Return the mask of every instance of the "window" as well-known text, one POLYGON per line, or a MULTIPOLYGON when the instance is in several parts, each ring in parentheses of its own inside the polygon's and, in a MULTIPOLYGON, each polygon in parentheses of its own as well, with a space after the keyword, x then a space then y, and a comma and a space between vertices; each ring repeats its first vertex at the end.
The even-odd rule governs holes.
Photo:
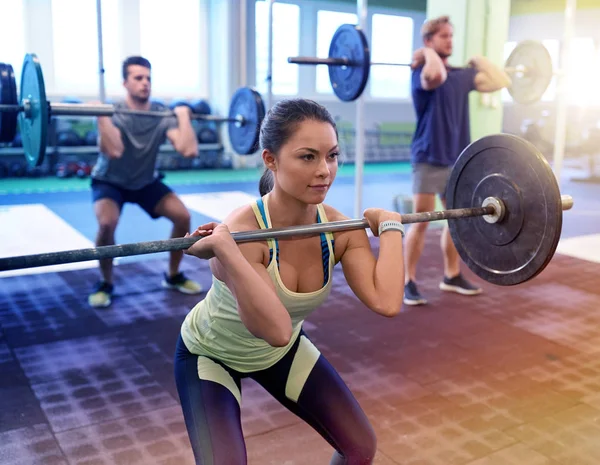
POLYGON ((26 52, 25 47, 24 24, 23 4, 22 0, 0 0, 0 18, 3 18, 3 23, 0 29, 0 62, 12 65, 15 73, 17 88, 20 86, 20 80, 21 70, 24 58, 26 52))
POLYGON ((119 0, 102 0, 101 4, 102 26, 102 47, 104 74, 105 89, 107 94, 116 94, 120 95, 123 93, 122 82, 121 66, 123 59, 121 46, 122 40, 121 25, 121 15, 119 7, 119 0))
MULTIPOLYGON (((382 14, 374 14, 372 18, 372 33, 371 62, 400 63, 410 63, 412 59, 413 47, 413 18, 382 14)), ((406 99, 410 97, 411 68, 406 66, 372 66, 370 72, 370 88, 372 97, 395 98, 406 99)))
POLYGON ((198 58, 201 54, 200 19, 201 19, 200 0, 171 0, 167 8, 164 0, 144 0, 139 2, 140 14, 139 18, 141 54, 152 63, 152 82, 153 94, 167 94, 179 96, 193 95, 197 96, 203 87, 201 81, 201 68, 198 58))
MULTIPOLYGON (((273 3, 273 26, 272 73, 273 77, 272 84, 272 93, 280 95, 296 95, 298 91, 298 66, 287 62, 288 57, 299 55, 300 15, 300 9, 297 4, 273 3)), ((268 3, 264 1, 257 1, 255 10, 256 84, 257 89, 264 94, 267 90, 268 52, 268 3)))
MULTIPOLYGON (((567 88, 567 100, 571 103, 579 105, 588 105, 600 103, 600 96, 597 90, 597 79, 600 72, 600 60, 598 54, 595 49, 594 40, 591 38, 576 37, 571 39, 567 88)), ((560 68, 564 68, 563 64, 560 68)))
MULTIPOLYGON (((358 23, 357 14, 333 11, 319 10, 317 14, 317 44, 316 57, 328 57, 330 43, 335 32, 342 24, 352 24, 354 25, 358 23)), ((333 94, 329 77, 328 66, 320 65, 316 67, 316 92, 326 94, 333 94)))
MULTIPOLYGON (((55 85, 53 91, 59 93, 68 93, 75 96, 82 94, 98 95, 99 91, 98 31, 96 4, 95 0, 52 0, 52 11, 54 78, 55 85)), ((121 62, 119 0, 101 0, 102 18, 103 65, 105 70, 105 86, 107 93, 120 92, 120 66, 121 62)))
MULTIPOLYGON (((554 71, 558 70, 559 62, 559 41, 555 39, 542 40, 542 43, 549 52, 552 62, 554 71)), ((553 76, 546 91, 542 96, 541 101, 552 101, 555 99, 556 89, 556 76, 553 76)), ((506 61, 516 46, 517 42, 507 42, 504 46, 504 63, 506 61)), ((511 102, 512 100, 507 89, 502 89, 501 94, 503 102, 511 102)))
POLYGON ((53 57, 55 89, 51 89, 57 93, 66 93, 73 95, 98 92, 98 49, 96 4, 95 0, 52 0, 53 57))

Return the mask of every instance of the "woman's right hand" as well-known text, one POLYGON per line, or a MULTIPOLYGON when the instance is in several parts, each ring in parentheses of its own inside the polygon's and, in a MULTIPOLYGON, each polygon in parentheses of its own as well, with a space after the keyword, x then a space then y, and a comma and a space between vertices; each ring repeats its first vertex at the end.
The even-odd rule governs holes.
POLYGON ((401 222, 402 218, 399 213, 386 210, 379 208, 369 208, 364 211, 363 215, 368 222, 373 235, 377 237, 379 233, 379 224, 384 221, 393 220, 401 222))
POLYGON ((185 250, 185 254, 194 256, 201 259, 209 259, 215 257, 219 250, 224 250, 225 247, 230 247, 236 244, 226 224, 212 222, 199 226, 192 234, 186 233, 185 237, 201 237, 203 238, 195 242, 192 246, 185 250))

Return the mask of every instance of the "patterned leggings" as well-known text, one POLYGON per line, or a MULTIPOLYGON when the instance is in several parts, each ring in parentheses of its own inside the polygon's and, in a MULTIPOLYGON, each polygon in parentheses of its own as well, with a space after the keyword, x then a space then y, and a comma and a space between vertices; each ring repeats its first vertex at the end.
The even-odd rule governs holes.
POLYGON ((351 464, 372 464, 376 450, 376 440, 374 432, 365 414, 344 382, 328 361, 319 353, 302 331, 291 349, 279 362, 265 370, 249 373, 240 373, 216 361, 190 353, 180 336, 177 345, 174 368, 177 387, 188 433, 197 465, 212 465, 247 464, 247 457, 240 416, 241 378, 249 377, 257 382, 286 408, 313 427, 335 450, 330 463, 334 465, 351 464))

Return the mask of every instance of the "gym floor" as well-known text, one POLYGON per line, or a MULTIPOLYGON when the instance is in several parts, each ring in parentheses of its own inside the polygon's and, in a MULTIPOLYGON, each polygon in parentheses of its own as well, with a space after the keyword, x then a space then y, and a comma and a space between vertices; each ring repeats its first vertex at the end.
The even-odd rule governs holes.
MULTIPOLYGON (((597 311, 600 306, 600 237, 597 233, 600 213, 600 186, 570 181, 575 173, 565 169, 560 188, 575 199, 575 207, 565 214, 560 250, 545 271, 533 281, 509 289, 482 283, 485 293, 473 298, 441 293, 437 287, 440 278, 439 223, 430 226, 419 278, 430 305, 405 309, 392 321, 370 313, 350 292, 338 267, 330 300, 305 323, 306 332, 339 371, 368 415, 378 435, 377 464, 430 465, 543 465, 600 463, 600 316, 597 311)), ((187 296, 160 288, 165 254, 121 258, 116 269, 116 296, 110 309, 97 310, 87 307, 86 296, 98 276, 95 262, 0 273, 0 464, 193 464, 172 374, 174 346, 182 319, 201 296, 187 296)), ((0 190, 0 256, 92 246, 96 227, 86 180, 61 180, 61 184, 47 185, 48 180, 3 181, 0 190)), ((251 381, 243 383, 243 424, 250 464, 289 464, 328 463, 332 450, 314 431, 279 405, 251 381)), ((257 196, 257 172, 202 172, 190 176, 169 172, 166 179, 192 211, 192 224, 221 219, 230 209, 257 196)), ((409 171, 406 165, 371 165, 366 167, 363 205, 394 209, 394 195, 409 193, 409 171)), ((128 204, 116 235, 120 243, 167 238, 170 226, 166 220, 151 221, 138 208, 128 204)), ((354 194, 353 166, 343 167, 329 197, 328 202, 352 218, 354 194)), ((208 288, 211 279, 207 263, 185 256, 183 270, 208 288)))

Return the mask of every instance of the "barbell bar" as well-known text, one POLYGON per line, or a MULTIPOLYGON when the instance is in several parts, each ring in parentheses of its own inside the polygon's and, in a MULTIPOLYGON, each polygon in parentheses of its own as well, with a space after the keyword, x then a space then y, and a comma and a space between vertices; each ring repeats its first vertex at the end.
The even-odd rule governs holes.
MULTIPOLYGON (((361 28, 355 25, 343 24, 334 32, 329 48, 328 57, 317 57, 297 56, 288 58, 289 63, 301 65, 328 65, 330 82, 335 95, 342 101, 353 101, 361 95, 367 84, 371 66, 399 66, 410 67, 411 63, 396 63, 370 62, 370 52, 366 37, 361 28)), ((512 75, 512 82, 508 90, 514 101, 525 104, 533 103, 539 100, 549 85, 553 74, 551 58, 546 48, 540 42, 528 40, 518 44, 508 58, 504 68, 506 72, 512 75)))
MULTIPOLYGON (((44 80, 41 65, 36 54, 27 54, 24 59, 21 77, 20 98, 17 98, 14 72, 12 66, 0 63, 0 142, 11 142, 16 135, 17 121, 21 134, 25 156, 30 166, 39 166, 45 157, 48 123, 53 116, 111 116, 118 113, 164 118, 175 116, 174 111, 146 111, 130 109, 117 109, 111 104, 74 104, 49 102, 46 97, 44 80)), ((233 150, 242 156, 254 153, 258 149, 259 131, 266 112, 261 95, 255 89, 248 87, 240 87, 232 96, 227 117, 221 117, 214 115, 192 114, 193 119, 222 123, 228 123, 228 133, 233 150)))
MULTIPOLYGON (((180 250, 189 248, 202 237, 189 237, 107 246, 43 254, 5 258, 0 258, 0 271, 85 261, 180 250)), ((365 219, 353 219, 331 222, 251 231, 233 232, 232 236, 236 243, 241 243, 317 235, 324 232, 337 232, 369 228, 369 222, 365 219)), ((402 220, 404 224, 473 216, 496 215, 496 210, 494 206, 490 205, 486 207, 470 208, 403 215, 402 220)))
MULTIPOLYGON (((0 271, 19 269, 95 260, 108 259, 129 256, 183 250, 187 249, 203 237, 186 237, 170 239, 117 245, 104 246, 66 251, 4 258, 0 258, 0 271)), ((292 239, 296 237, 312 236, 328 232, 332 233, 370 228, 367 220, 363 218, 295 226, 272 228, 251 231, 233 232, 232 237, 236 243, 263 241, 270 239, 292 239)), ((481 207, 477 207, 415 213, 402 215, 402 223, 407 224, 473 217, 489 217, 492 222, 497 218, 501 218, 505 215, 503 202, 499 199, 493 198, 487 198, 481 207)), ((571 208, 573 204, 573 199, 565 194, 561 199, 563 211, 571 208)))
MULTIPOLYGON (((163 118, 176 116, 174 111, 158 111, 127 109, 116 109, 114 105, 108 104, 90 104, 50 103, 49 101, 51 116, 112 116, 115 114, 122 114, 153 117, 163 118)), ((190 119, 220 123, 231 122, 241 124, 245 124, 244 116, 238 115, 234 118, 227 118, 214 115, 199 114, 192 111, 190 114, 190 119)), ((30 117, 31 111, 31 106, 28 100, 24 99, 21 105, 0 104, 0 112, 15 113, 23 112, 25 115, 30 117)))
MULTIPOLYGON (((476 275, 493 284, 509 286, 530 280, 545 268, 554 254, 561 234, 563 210, 571 209, 574 203, 571 196, 561 195, 557 182, 547 161, 532 144, 519 137, 506 134, 497 134, 479 139, 468 146, 461 154, 452 169, 446 194, 447 210, 404 214, 401 221, 406 224, 443 220, 447 220, 452 239, 462 259, 476 275)), ((155 241, 106 246, 84 249, 0 258, 0 271, 19 269, 187 249, 201 237, 187 237, 155 241)), ((368 228, 368 222, 365 218, 231 233, 236 243, 259 241, 270 239, 293 239, 298 237, 368 228)))
MULTIPOLYGON (((288 57, 288 63, 303 65, 317 65, 340 66, 344 67, 353 66, 361 66, 361 62, 354 62, 347 58, 323 58, 303 56, 288 57)), ((530 70, 523 65, 519 65, 514 67, 505 67, 504 70, 508 73, 512 74, 517 73, 526 73, 530 70)), ((370 66, 392 66, 411 67, 410 63, 378 62, 370 62, 370 66)))

